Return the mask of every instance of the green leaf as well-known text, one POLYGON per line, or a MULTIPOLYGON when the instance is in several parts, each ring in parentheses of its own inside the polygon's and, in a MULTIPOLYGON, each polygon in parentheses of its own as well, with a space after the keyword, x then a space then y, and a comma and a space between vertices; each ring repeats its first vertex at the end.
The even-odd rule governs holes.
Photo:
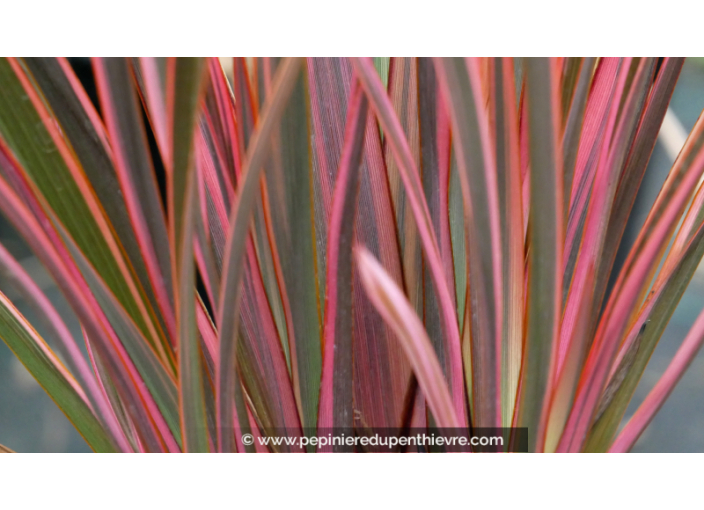
POLYGON ((132 76, 127 59, 110 58, 106 59, 94 59, 93 64, 101 106, 114 157, 116 177, 119 181, 120 199, 124 196, 125 206, 136 238, 133 242, 139 251, 140 263, 145 266, 139 273, 144 287, 150 290, 149 297, 154 309, 160 311, 158 318, 160 326, 171 338, 175 337, 175 326, 171 260, 168 251, 158 248, 169 245, 165 214, 157 185, 155 172, 142 118, 142 108, 134 89, 132 76))
POLYGON ((87 260, 70 239, 64 234, 66 244, 95 298, 130 357, 154 399, 161 413, 179 446, 182 445, 178 403, 178 390, 175 383, 175 375, 164 366, 136 326, 87 260))
POLYGON ((111 227, 103 216, 95 196, 78 161, 73 159, 72 150, 62 131, 21 69, 19 63, 1 59, 0 64, 0 88, 4 91, 0 96, 0 134, 12 150, 29 177, 75 241, 101 275, 142 331, 150 338, 154 332, 147 326, 146 313, 134 283, 111 232, 111 227))
MULTIPOLYGON (((353 267, 352 250, 354 235, 354 218, 356 214, 360 180, 360 167, 368 105, 356 81, 351 93, 348 116, 345 131, 345 139, 332 204, 327 252, 327 289, 324 332, 325 347, 320 396, 320 410, 318 420, 318 428, 325 431, 332 428, 351 429, 355 426, 354 407, 353 315, 347 312, 353 308, 353 267)), ((336 448, 332 451, 349 451, 349 448, 336 448)))
MULTIPOLYGON (((355 406, 358 424, 373 427, 399 427, 406 411, 404 402, 412 373, 401 349, 393 339, 391 330, 385 323, 361 288, 358 271, 354 268, 352 273, 354 294, 352 310, 354 317, 354 357, 355 361, 354 384, 355 406)), ((309 58, 309 82, 314 136, 316 141, 314 154, 315 176, 314 184, 316 203, 316 234, 318 250, 319 271, 327 271, 326 251, 329 247, 329 224, 332 212, 332 200, 335 183, 340 170, 346 117, 349 115, 354 69, 349 59, 343 58, 309 58)), ((388 272, 401 284, 403 276, 390 187, 377 123, 369 116, 365 124, 364 146, 360 174, 359 206, 354 219, 355 239, 357 243, 367 246, 382 263, 388 272)), ((369 62, 369 73, 378 79, 373 66, 369 62)), ((324 289, 328 295, 327 282, 324 289)))
POLYGON ((216 386, 218 434, 218 451, 233 451, 232 445, 233 394, 237 379, 236 357, 239 310, 242 294, 242 282, 246 273, 244 260, 251 218, 256 204, 257 192, 269 143, 270 137, 282 114, 288 98, 295 84, 301 62, 295 58, 282 63, 277 72, 272 95, 266 104, 260 121, 250 143, 242 173, 242 179, 238 187, 237 199, 231 213, 228 230, 223 273, 219 303, 220 317, 218 318, 220 347, 216 386), (228 311, 224 311, 227 303, 228 311))
POLYGON ((469 293, 471 312, 471 336, 473 425, 481 427, 497 427, 502 423, 500 367, 501 363, 503 312, 502 258, 500 234, 500 216, 495 154, 490 151, 492 145, 488 112, 483 107, 484 95, 482 91, 478 61, 460 58, 436 59, 436 66, 443 93, 452 123, 454 148, 458 163, 460 182, 464 200, 469 253, 469 293))
POLYGON ((7 298, 4 294, 0 293, 0 336, 42 387, 56 403, 95 452, 117 452, 116 448, 109 436, 91 410, 79 386, 32 327, 7 298))
POLYGON ((420 320, 413 310, 403 292, 368 250, 359 247, 356 256, 366 291, 385 320, 392 326, 412 365, 437 425, 442 428, 457 428, 462 425, 456 414, 449 390, 433 348, 420 320))
POLYGON ((174 292, 176 299, 176 320, 178 332, 179 390, 179 406, 183 433, 184 449, 189 452, 208 452, 208 434, 200 348, 198 340, 195 313, 195 287, 196 281, 193 246, 197 204, 197 190, 194 157, 194 144, 197 110, 201 96, 205 66, 201 59, 178 58, 169 62, 167 95, 168 113, 171 125, 172 158, 167 167, 170 171, 169 213, 175 273, 174 292))
POLYGON ((525 59, 526 80, 530 134, 530 204, 529 247, 527 305, 526 345, 524 355, 520 406, 519 411, 519 426, 528 427, 530 451, 542 449, 542 432, 547 417, 545 411, 553 351, 559 339, 560 297, 562 270, 562 190, 561 171, 562 162, 559 156, 557 96, 554 73, 549 59, 525 59))
POLYGON ((267 189, 267 208, 271 217, 271 225, 274 235, 272 251, 282 274, 282 291, 285 310, 289 310, 288 338, 293 384, 302 414, 301 419, 304 427, 314 427, 317 420, 320 382, 322 366, 322 331, 316 264, 312 157, 310 151, 310 133, 307 104, 308 92, 306 74, 302 71, 297 80, 288 104, 282 115, 281 126, 272 141, 272 152, 266 177, 267 189))

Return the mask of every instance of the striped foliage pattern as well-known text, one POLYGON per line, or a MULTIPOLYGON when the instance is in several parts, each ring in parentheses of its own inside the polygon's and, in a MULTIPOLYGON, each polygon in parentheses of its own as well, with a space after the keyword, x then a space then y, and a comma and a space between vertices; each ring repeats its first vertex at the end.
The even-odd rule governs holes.
MULTIPOLYGON (((91 59, 97 95, 92 101, 66 59, 1 59, 0 64, 0 209, 53 278, 81 325, 76 335, 32 278, 2 245, 0 270, 42 321, 43 338, 2 292, 0 296, 0 336, 76 427, 93 450, 101 452, 260 452, 265 447, 241 441, 243 434, 304 436, 328 428, 526 427, 531 452, 629 451, 662 405, 704 342, 704 314, 698 318, 663 376, 625 427, 619 427, 645 367, 704 253, 704 116, 691 131, 622 267, 614 270, 616 254, 684 61, 678 58, 431 59, 425 58, 91 59)), ((272 451, 304 451, 299 445, 270 445, 272 451)))

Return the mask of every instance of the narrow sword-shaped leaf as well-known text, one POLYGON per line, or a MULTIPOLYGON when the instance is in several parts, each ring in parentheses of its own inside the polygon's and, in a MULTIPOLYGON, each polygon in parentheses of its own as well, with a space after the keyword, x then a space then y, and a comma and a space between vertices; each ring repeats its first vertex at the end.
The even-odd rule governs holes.
MULTIPOLYGON (((438 90, 438 85, 433 62, 428 58, 420 58, 417 63, 418 85, 418 118, 413 120, 419 123, 420 170, 423 187, 434 229, 438 234, 440 252, 445 270, 445 276, 450 288, 454 287, 454 276, 450 235, 449 210, 450 138, 450 120, 438 90)), ((434 291, 431 272, 422 264, 423 313, 425 328, 432 342, 446 377, 451 377, 451 349, 442 333, 442 317, 434 291)), ((420 263, 420 244, 414 231, 414 246, 420 263)), ((410 220, 412 212, 409 207, 407 223, 415 229, 415 223, 410 220)))
POLYGON ((273 149, 266 178, 265 209, 272 230, 271 245, 277 273, 281 272, 282 303, 287 320, 292 379, 300 409, 302 425, 307 428, 313 428, 317 422, 322 363, 322 325, 319 311, 314 210, 312 159, 310 153, 310 128, 308 124, 308 98, 307 73, 302 71, 298 78, 288 105, 282 116, 280 128, 272 144, 273 149))
POLYGON ((74 425, 95 452, 116 452, 116 445, 93 413, 83 392, 79 385, 62 365, 49 348, 4 294, 0 293, 0 336, 74 425))
POLYGON ((495 59, 490 64, 494 73, 493 83, 494 90, 490 96, 495 112, 495 143, 498 187, 501 218, 501 226, 503 287, 502 372, 503 381, 501 389, 502 409, 502 427, 510 427, 515 408, 523 348, 524 279, 524 246, 519 145, 518 136, 518 123, 513 60, 509 58, 495 59))
MULTIPOLYGON (((327 277, 324 331, 324 352, 318 421, 318 430, 337 428, 351 429, 354 425, 353 392, 353 306, 352 251, 355 213, 359 188, 359 172, 362 155, 365 125, 367 114, 367 102, 359 85, 355 83, 349 105, 344 147, 333 198, 327 250, 327 277)), ((336 451, 345 451, 346 447, 335 445, 332 449, 336 451)))
POLYGON ((0 272, 22 295, 27 303, 36 310, 40 320, 46 329, 55 338, 57 348, 85 391, 91 405, 115 444, 123 451, 130 451, 129 447, 125 437, 114 418, 109 404, 99 389, 96 379, 64 321, 46 296, 23 268, 1 244, 0 246, 0 272))
POLYGON ((528 427, 529 446, 531 450, 541 451, 543 447, 549 399, 551 372, 555 370, 561 303, 559 291, 562 287, 562 245, 563 241, 562 210, 562 160, 559 133, 559 100, 555 62, 547 59, 530 58, 525 60, 526 86, 530 132, 530 214, 529 237, 530 251, 527 271, 528 287, 526 298, 526 341, 523 359, 521 397, 519 413, 519 426, 528 427))
MULTIPOLYGON (((573 337, 570 341, 570 346, 563 364, 555 379, 552 390, 548 419, 546 423, 546 434, 544 451, 550 453, 555 452, 571 410, 584 361, 592 338, 589 330, 591 318, 591 311, 589 307, 581 307, 578 312, 576 326, 573 330, 573 337)), ((589 285, 585 285, 580 289, 583 294, 581 298, 582 302, 589 302, 592 298, 593 288, 589 285)), ((592 264, 587 273, 589 282, 593 277, 594 268, 592 264)))
POLYGON ((241 294, 245 240, 249 232, 249 227, 265 156, 270 135, 278 122, 294 85, 301 62, 296 59, 283 61, 278 70, 271 98, 265 105, 261 120, 253 136, 242 173, 243 180, 238 187, 237 199, 232 210, 227 238, 220 298, 219 337, 220 354, 217 375, 216 400, 217 398, 218 445, 219 451, 231 451, 233 447, 231 438, 233 410, 233 389, 236 379, 236 367, 235 360, 238 311, 241 294), (228 313, 224 313, 225 303, 229 303, 228 313))
POLYGON ((365 288, 385 320, 392 326, 410 361, 437 424, 441 428, 460 428, 461 423, 455 412, 451 396, 433 348, 420 320, 415 313, 402 291, 367 250, 361 247, 357 251, 357 259, 365 288))
POLYGON ((123 399, 134 403, 130 410, 147 449, 151 451, 179 451, 166 424, 128 356, 67 250, 57 232, 52 229, 51 220, 46 217, 37 197, 31 191, 29 182, 20 175, 18 162, 14 159, 0 138, 0 166, 19 192, 13 191, 4 179, 0 179, 0 208, 22 236, 53 277, 59 288, 72 306, 82 324, 96 341, 95 346, 123 399))
POLYGON ((450 235, 451 240, 454 275, 455 297, 457 305, 457 314, 461 331, 466 330, 464 322, 466 308, 465 301, 467 295, 468 283, 467 259, 468 261, 464 208, 456 156, 451 149, 450 160, 448 202, 449 213, 450 235))
POLYGON ((645 399, 634 415, 625 426, 608 451, 612 452, 628 452, 632 447, 671 393, 695 357, 704 342, 704 311, 698 317, 687 336, 658 382, 645 399))
MULTIPOLYGON (((561 126, 563 130, 566 130, 567 121, 571 105, 575 97, 581 71, 583 70, 582 65, 585 59, 581 57, 567 57, 561 59, 561 78, 560 82, 561 100, 561 126)), ((592 65, 594 60, 592 58, 592 65)))
POLYGON ((428 207, 423 194, 420 178, 401 127, 383 87, 370 61, 366 59, 355 59, 353 62, 369 100, 375 111, 398 164, 417 225, 430 270, 432 275, 443 318, 444 332, 452 349, 450 356, 452 368, 452 377, 450 383, 455 409, 462 422, 466 423, 466 417, 460 348, 460 339, 454 304, 445 278, 436 237, 433 230, 428 207))
MULTIPOLYGON (((422 254, 417 230, 397 165, 392 155, 390 146, 387 142, 384 146, 384 157, 386 161, 388 179, 396 220, 405 287, 411 302, 420 315, 424 316, 424 280, 422 262, 422 254)), ((420 103, 419 88, 419 58, 390 58, 389 69, 389 97, 409 143, 416 165, 421 168, 420 132, 425 124, 428 131, 433 129, 429 121, 421 121, 419 115, 420 103)), ((442 342, 442 337, 429 332, 429 335, 434 342, 442 342)), ((434 91, 430 90, 427 96, 435 99, 434 91)), ((437 172, 426 172, 437 178, 437 172)))
POLYGON ((562 141, 562 147, 564 162, 564 176, 563 213, 568 216, 572 191, 572 187, 576 161, 584 120, 584 115, 589 91, 594 71, 595 57, 581 59, 579 73, 574 91, 569 105, 562 105, 569 108, 563 109, 563 116, 567 114, 565 127, 562 141))
POLYGON ((21 163, 24 170, 46 199, 46 204, 54 210, 71 235, 98 270, 140 327, 150 339, 157 343, 157 335, 131 271, 127 265, 112 229, 78 160, 56 121, 18 61, 2 59, 0 63, 0 84, 4 91, 0 98, 0 133, 21 163))
POLYGON ((161 202, 142 117, 141 108, 134 91, 128 61, 121 59, 94 59, 93 64, 100 101, 115 159, 116 173, 132 226, 134 230, 152 287, 161 311, 170 337, 176 337, 174 312, 171 263, 168 252, 157 247, 168 246, 168 236, 165 215, 161 202))
MULTIPOLYGON (((412 373, 407 360, 398 344, 392 337, 393 333, 377 312, 362 288, 357 268, 353 268, 354 316, 354 384, 356 425, 364 427, 400 427, 405 411, 404 404, 412 373)), ((316 201, 316 232, 320 275, 326 266, 325 257, 334 181, 339 167, 343 144, 343 135, 354 71, 350 60, 343 58, 315 58, 308 61, 313 131, 316 140, 320 140, 313 153, 315 170, 314 193, 316 201)), ((377 122, 368 115, 365 130, 364 150, 360 175, 359 205, 355 217, 355 241, 368 247, 382 263, 387 271, 400 283, 403 279, 397 232, 394 222, 393 202, 377 122)))
MULTIPOLYGON (((315 202, 315 214, 317 261, 319 274, 326 274, 326 258, 328 231, 335 182, 344 136, 347 102, 344 85, 351 83, 351 77, 344 73, 347 69, 338 59, 308 59, 307 65, 309 77, 311 112, 314 141, 313 149, 314 176, 313 187, 315 202)), ((319 301, 324 304, 326 292, 326 281, 321 277, 319 288, 319 301)))
POLYGON ((167 164, 170 243, 172 258, 173 280, 176 309, 176 322, 178 333, 179 403, 184 449, 190 452, 206 452, 208 448, 207 426, 200 350, 197 335, 194 289, 196 284, 193 250, 193 240, 197 199, 196 176, 194 160, 194 135, 205 67, 201 59, 178 58, 169 61, 167 71, 167 112, 170 128, 172 155, 167 164))
POLYGON ((500 233, 499 195, 496 170, 496 160, 491 133, 489 113, 483 107, 485 92, 479 61, 460 59, 436 59, 436 65, 446 103, 452 122, 454 148, 457 155, 460 180, 464 200, 469 248, 469 295, 471 311, 472 401, 472 425, 483 427, 499 426, 502 422, 501 389, 500 373, 502 361, 501 351, 503 319, 502 259, 500 233))

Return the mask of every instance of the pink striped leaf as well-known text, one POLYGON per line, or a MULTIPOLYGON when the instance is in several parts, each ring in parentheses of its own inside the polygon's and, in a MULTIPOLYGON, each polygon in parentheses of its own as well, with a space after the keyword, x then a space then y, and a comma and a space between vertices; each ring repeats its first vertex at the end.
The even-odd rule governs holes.
POLYGON ((450 383, 455 409, 462 422, 466 424, 466 417, 460 348, 460 339, 455 308, 439 253, 439 246, 433 228, 427 203, 424 196, 420 176, 401 126, 382 84, 369 59, 354 59, 353 63, 369 101, 385 133, 387 143, 391 144, 393 155, 397 162, 417 226, 424 251, 433 280, 443 318, 443 332, 451 349, 450 362, 452 367, 450 383))
POLYGON ((356 256, 365 289, 381 314, 394 330, 410 361, 437 425, 442 428, 460 428, 461 423, 455 412, 450 392, 433 348, 420 320, 413 310, 403 292, 368 250, 361 247, 356 249, 356 256))
MULTIPOLYGON (((359 85, 355 84, 350 101, 343 151, 332 203, 327 256, 327 287, 324 332, 324 353, 318 422, 318 430, 326 430, 334 428, 351 430, 355 425, 354 408, 353 343, 353 315, 345 312, 351 309, 353 304, 352 251, 354 232, 354 218, 357 206, 364 133, 367 114, 367 103, 359 85)), ((322 450, 345 451, 345 446, 336 445, 322 450)))
POLYGON ((702 129, 702 119, 698 122, 699 129, 695 128, 669 176, 621 272, 605 310, 580 383, 580 389, 558 450, 580 450, 586 438, 586 434, 592 421, 621 339, 640 296, 644 295, 650 280, 669 238, 672 234, 704 170, 704 159, 702 129))
POLYGON ((523 357, 521 394, 518 425, 528 427, 530 450, 542 451, 548 414, 549 396, 552 386, 549 375, 554 371, 559 335, 560 305, 559 291, 562 287, 562 265, 563 215, 561 209, 563 205, 562 158, 559 134, 559 111, 558 78, 555 60, 537 59, 525 59, 527 109, 530 132, 529 146, 530 168, 530 223, 528 240, 529 250, 527 273, 528 287, 526 297, 526 344, 523 357))
POLYGON ((0 336, 42 387, 53 399, 95 452, 117 452, 115 443, 100 421, 94 414, 82 389, 42 339, 4 294, 0 293, 0 336))
POLYGON ((669 396, 695 357, 704 342, 704 311, 700 314, 669 365, 659 380, 635 413, 627 423, 610 448, 608 452, 629 452, 637 440, 669 396))
POLYGON ((235 447, 232 443, 233 391, 237 377, 237 371, 235 361, 238 347, 237 336, 239 316, 238 311, 242 294, 242 282, 245 271, 245 248, 259 183, 270 137, 283 112, 287 100, 294 86, 300 64, 300 60, 290 59, 281 64, 274 83, 273 92, 250 143, 242 173, 242 181, 238 184, 237 197, 230 216, 224 259, 223 273, 219 303, 220 315, 217 322, 219 327, 219 360, 216 385, 218 436, 218 447, 220 451, 230 451, 235 447), (229 303, 228 313, 224 313, 224 303, 229 303))
POLYGON ((130 268, 123 257, 123 251, 113 234, 114 230, 98 202, 93 188, 67 139, 62 133, 62 128, 17 60, 4 60, 0 61, 0 81, 4 90, 0 102, 0 133, 21 164, 23 170, 46 200, 46 206, 53 210, 81 249, 95 266, 143 332, 156 344, 158 336, 144 301, 144 296, 130 268), (26 127, 17 130, 18 125, 26 127))
POLYGON ((151 451, 178 451, 178 446, 174 441, 163 418, 121 343, 112 328, 57 232, 51 228, 52 223, 44 214, 38 199, 34 194, 27 179, 20 173, 18 162, 13 159, 4 143, 0 139, 0 162, 6 175, 12 179, 16 192, 11 188, 4 179, 0 180, 0 207, 56 281, 59 288, 72 306, 82 324, 96 342, 95 347, 105 362, 105 367, 124 400, 140 403, 130 408, 134 415, 134 420, 147 449, 151 451), (43 219, 41 224, 37 218, 43 219))
POLYGON ((501 239, 503 286, 502 363, 501 370, 503 381, 501 389, 502 426, 510 428, 515 408, 523 349, 524 273, 524 238, 523 229, 520 163, 520 150, 518 136, 518 123, 513 59, 491 59, 489 66, 493 75, 490 96, 490 107, 493 111, 496 160, 497 182, 501 223, 501 239))
MULTIPOLYGON (((392 332, 377 312, 362 289, 358 270, 353 267, 354 360, 354 390, 357 425, 372 427, 394 427, 401 426, 405 410, 404 404, 411 377, 410 367, 402 351, 392 337, 392 332)), ((349 60, 342 58, 308 59, 308 72, 311 102, 313 133, 317 141, 313 155, 315 173, 314 186, 318 264, 319 274, 326 274, 329 231, 334 183, 340 168, 343 146, 345 119, 349 112, 354 69, 349 60)), ((378 125, 370 115, 366 121, 357 213, 354 218, 355 241, 368 247, 383 264, 387 271, 400 283, 403 278, 391 191, 389 187, 378 125)), ((327 292, 327 285, 321 277, 319 281, 322 292, 327 292)))
POLYGON ((93 59, 93 65, 101 107, 114 154, 116 176, 125 202, 140 254, 143 258, 148 280, 143 285, 151 290, 149 297, 155 301, 155 308, 160 309, 160 318, 170 338, 175 338, 175 326, 171 263, 167 251, 157 247, 169 245, 165 216, 161 201, 142 116, 141 107, 134 89, 128 61, 121 59, 93 59))

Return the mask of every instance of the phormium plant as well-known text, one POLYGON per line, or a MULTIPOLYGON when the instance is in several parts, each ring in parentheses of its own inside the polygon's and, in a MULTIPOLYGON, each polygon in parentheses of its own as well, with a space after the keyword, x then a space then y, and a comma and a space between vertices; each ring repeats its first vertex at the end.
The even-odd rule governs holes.
POLYGON ((42 291, 4 247, 0 246, 0 267, 41 317, 45 340, 0 293, 0 335, 95 451, 302 451, 300 444, 267 446, 242 440, 243 434, 304 436, 328 429, 526 427, 530 451, 629 451, 677 382, 704 340, 704 314, 699 317, 663 377, 620 433, 618 427, 651 354, 704 253, 704 121, 700 118, 671 170, 623 267, 614 273, 614 258, 684 60, 676 58, 438 59, 235 59, 228 79, 218 59, 93 59, 97 98, 95 106, 65 59, 8 59, 0 61, 0 209, 45 266, 80 321, 82 338, 74 337, 42 291))

